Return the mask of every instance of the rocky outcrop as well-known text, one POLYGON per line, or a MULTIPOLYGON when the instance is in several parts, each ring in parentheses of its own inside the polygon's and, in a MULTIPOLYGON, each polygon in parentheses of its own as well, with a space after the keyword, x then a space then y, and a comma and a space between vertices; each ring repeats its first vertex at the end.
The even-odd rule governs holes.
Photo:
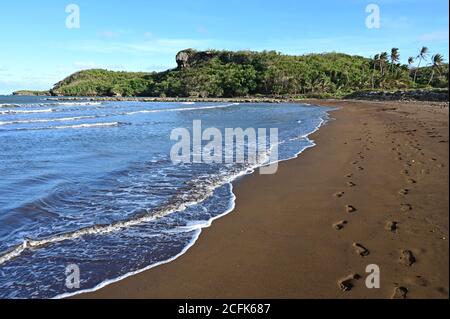
POLYGON ((371 91, 355 92, 343 98, 347 99, 369 100, 386 101, 424 101, 441 102, 445 102, 449 100, 448 90, 443 89, 441 90, 435 89, 437 90, 401 90, 392 92, 386 91, 371 91))
POLYGON ((192 49, 189 49, 181 51, 176 55, 176 60, 178 67, 178 68, 183 69, 194 67, 199 64, 206 62, 216 56, 215 52, 209 51, 202 51, 200 52, 192 49))
POLYGON ((176 56, 176 61, 179 69, 193 68, 214 58, 218 58, 222 63, 227 63, 246 64, 250 62, 255 53, 250 51, 240 51, 236 52, 226 51, 197 51, 193 49, 188 49, 179 52, 176 56))

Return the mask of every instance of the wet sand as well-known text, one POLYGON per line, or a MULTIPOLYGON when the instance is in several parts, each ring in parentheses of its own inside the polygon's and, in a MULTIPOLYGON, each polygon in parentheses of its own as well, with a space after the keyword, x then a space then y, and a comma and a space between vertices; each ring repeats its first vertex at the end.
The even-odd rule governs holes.
POLYGON ((423 103, 339 101, 310 101, 316 104, 342 107, 330 115, 335 119, 311 136, 318 146, 307 150, 296 159, 281 163, 276 175, 260 175, 256 173, 235 183, 236 207, 232 213, 214 222, 210 228, 204 230, 196 244, 184 255, 174 261, 110 285, 95 292, 77 296, 77 298, 393 298, 449 298, 449 244, 448 107, 423 103), (371 264, 379 265, 382 284, 379 289, 368 289, 365 284, 367 274, 366 267, 371 264))

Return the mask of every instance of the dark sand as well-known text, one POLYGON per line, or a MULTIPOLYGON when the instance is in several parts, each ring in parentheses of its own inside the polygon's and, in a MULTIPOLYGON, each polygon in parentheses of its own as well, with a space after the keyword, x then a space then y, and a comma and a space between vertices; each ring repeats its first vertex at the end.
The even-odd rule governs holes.
POLYGON ((252 174, 235 184, 236 209, 230 214, 214 222, 212 226, 204 231, 195 245, 184 255, 176 260, 108 286, 96 292, 77 296, 79 298, 390 298, 395 294, 409 298, 449 298, 449 232, 448 107, 423 103, 393 103, 326 101, 312 101, 317 104, 342 106, 341 110, 331 113, 335 119, 312 136, 319 146, 307 150, 297 159, 281 163, 277 175, 252 174), (366 267, 370 264, 377 264, 381 270, 381 289, 367 289, 365 285, 366 267), (352 288, 345 292, 340 288, 352 288))

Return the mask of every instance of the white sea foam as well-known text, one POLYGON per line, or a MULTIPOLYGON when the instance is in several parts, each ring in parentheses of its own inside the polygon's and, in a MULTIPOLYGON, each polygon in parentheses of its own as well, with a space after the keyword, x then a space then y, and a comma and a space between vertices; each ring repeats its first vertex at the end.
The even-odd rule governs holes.
POLYGON ((0 104, 0 108, 17 108, 21 106, 18 104, 0 104))
POLYGON ((86 128, 105 127, 118 126, 121 124, 118 122, 111 122, 107 123, 102 123, 82 124, 74 125, 58 126, 54 126, 46 128, 47 129, 71 129, 86 128))
POLYGON ((53 112, 53 109, 38 109, 36 110, 12 110, 0 111, 0 114, 25 114, 42 113, 49 113, 53 112))
MULTIPOLYGON (((266 165, 274 164, 274 162, 267 163, 263 165, 256 165, 229 178, 226 183, 230 183, 231 193, 232 197, 230 206, 224 213, 214 217, 209 220, 202 223, 195 224, 190 226, 193 230, 197 228, 196 234, 191 241, 180 253, 173 257, 166 260, 155 263, 139 270, 127 273, 114 279, 109 279, 90 289, 81 290, 71 293, 64 293, 53 298, 55 299, 61 299, 85 293, 94 292, 107 286, 114 283, 156 267, 169 263, 177 259, 186 253, 197 241, 202 231, 202 229, 210 227, 214 221, 234 211, 235 208, 236 196, 233 191, 233 186, 232 182, 238 178, 245 175, 252 174, 259 167, 266 165)), ((276 161, 279 162, 287 161, 296 158, 307 149, 317 145, 311 140, 311 145, 303 148, 292 157, 276 161)), ((327 114, 314 129, 314 130, 304 135, 309 136, 320 129, 320 127, 327 123, 329 119, 327 114)), ((270 151, 263 155, 267 161, 269 157, 270 151)), ((274 146, 272 144, 271 150, 274 146)))
POLYGON ((56 118, 36 119, 23 120, 11 121, 0 121, 0 126, 2 125, 23 124, 36 123, 57 122, 77 121, 78 120, 91 119, 99 117, 97 116, 79 116, 81 117, 76 117, 56 118))
MULTIPOLYGON (((175 203, 154 211, 149 212, 144 216, 129 220, 123 221, 109 225, 100 225, 78 230, 71 233, 61 234, 50 238, 38 240, 24 240, 23 244, 14 248, 0 257, 0 265, 19 256, 26 251, 30 249, 40 249, 50 244, 79 238, 91 234, 96 234, 100 235, 118 231, 160 218, 174 212, 183 211, 188 207, 199 203, 210 197, 215 189, 226 184, 232 182, 239 177, 254 172, 257 167, 267 165, 268 154, 264 154, 264 158, 258 163, 242 171, 234 173, 230 175, 218 176, 218 178, 210 181, 206 186, 198 184, 197 187, 203 186, 195 191, 196 183, 193 183, 194 190, 192 200, 185 202, 176 201, 175 203)), ((63 298, 91 291, 95 291, 108 285, 128 277, 160 265, 171 262, 184 254, 195 244, 203 228, 209 227, 213 221, 233 211, 235 203, 235 194, 232 192, 233 197, 229 208, 222 214, 202 223, 191 225, 189 228, 196 231, 190 243, 184 247, 183 251, 169 259, 156 263, 150 265, 142 269, 125 274, 117 278, 111 280, 107 280, 101 283, 94 288, 56 296, 55 298, 63 298)), ((313 131, 301 137, 306 137, 318 130, 326 121, 324 118, 313 131)), ((296 157, 307 148, 315 145, 311 140, 311 146, 306 147, 301 150, 292 158, 296 157)), ((118 125, 117 121, 115 123, 96 123, 101 125, 110 124, 118 125)), ((212 106, 207 108, 228 107, 224 105, 222 106, 212 106)), ((151 110, 154 111, 175 111, 175 108, 170 110, 151 110)), ((75 126, 66 126, 62 128, 72 128, 75 126)), ((188 109, 184 108, 179 110, 184 111, 188 109)), ((280 162, 291 158, 280 160, 280 162)), ((194 110, 203 108, 193 108, 194 110)))
MULTIPOLYGON (((97 225, 72 232, 58 235, 48 238, 39 240, 25 239, 22 245, 17 246, 8 252, 0 256, 0 265, 1 265, 19 256, 28 249, 38 249, 48 245, 69 240, 73 240, 88 235, 103 235, 118 231, 152 221, 176 212, 184 211, 189 207, 201 203, 211 196, 216 189, 228 183, 231 183, 239 177, 253 173, 259 167, 284 161, 297 157, 301 153, 307 148, 316 146, 311 140, 312 145, 304 148, 291 158, 270 162, 270 152, 274 146, 266 153, 263 153, 256 163, 247 167, 242 170, 210 177, 203 179, 201 184, 198 180, 192 181, 188 196, 192 197, 186 201, 186 194, 182 194, 180 198, 175 199, 174 202, 156 210, 148 212, 143 216, 128 220, 118 222, 108 225, 97 225)), ((214 220, 234 210, 230 209, 227 213, 215 217, 205 223, 198 226, 199 230, 206 227, 209 227, 214 220)), ((306 136, 315 132, 326 122, 326 119, 322 119, 315 129, 306 135, 306 136)), ((99 125, 117 125, 120 123, 96 123, 99 125)), ((94 290, 103 287, 108 284, 99 284, 94 290)), ((153 268, 156 265, 151 265, 145 269, 153 268)), ((119 278, 127 278, 130 275, 126 275, 119 278)), ((63 128, 69 128, 75 126, 67 126, 63 128)), ((108 281, 111 283, 120 280, 108 281)), ((93 124, 87 124, 92 126, 93 124)))
POLYGON ((231 103, 233 104, 216 105, 201 107, 184 108, 164 109, 147 110, 143 110, 131 112, 124 113, 123 115, 131 115, 140 114, 153 113, 168 112, 172 112, 193 111, 200 110, 215 109, 226 108, 232 106, 239 105, 239 103, 231 103))
POLYGON ((56 106, 98 106, 104 104, 101 102, 54 102, 52 103, 41 103, 40 106, 49 106, 47 105, 56 106))

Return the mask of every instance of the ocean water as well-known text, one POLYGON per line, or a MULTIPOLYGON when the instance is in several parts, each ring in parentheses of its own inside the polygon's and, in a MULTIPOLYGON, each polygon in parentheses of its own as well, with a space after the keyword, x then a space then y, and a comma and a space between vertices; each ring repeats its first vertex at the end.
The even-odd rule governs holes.
POLYGON ((257 166, 267 164, 267 159, 254 163, 226 164, 172 164, 169 151, 176 142, 169 139, 173 128, 186 128, 192 131, 193 120, 201 120, 203 128, 215 127, 224 132, 226 128, 278 128, 279 136, 278 152, 280 161, 295 157, 314 144, 307 136, 327 121, 329 109, 309 105, 275 104, 197 103, 94 102, 83 101, 65 102, 39 97, 0 97, 0 298, 56 298, 93 290, 130 275, 175 259, 193 245, 204 227, 209 227, 212 221, 233 210, 235 197, 232 191, 232 181, 253 171, 257 166), (66 288, 66 267, 74 264, 80 268, 80 289, 66 288))

